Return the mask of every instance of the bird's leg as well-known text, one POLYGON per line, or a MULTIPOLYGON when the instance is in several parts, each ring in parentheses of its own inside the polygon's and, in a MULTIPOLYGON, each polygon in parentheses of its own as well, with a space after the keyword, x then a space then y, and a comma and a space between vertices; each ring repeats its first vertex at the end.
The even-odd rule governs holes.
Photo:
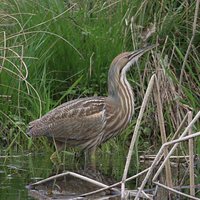
POLYGON ((65 143, 57 141, 54 139, 53 138, 55 148, 56 150, 51 156, 50 158, 51 160, 54 164, 61 163, 61 158, 60 160, 59 152, 64 149, 65 145, 65 143))
POLYGON ((85 168, 93 168, 91 169, 96 170, 96 154, 95 156, 96 151, 96 147, 92 147, 92 148, 86 151, 85 152, 85 168))
MULTIPOLYGON (((96 147, 94 147, 89 151, 90 161, 90 162, 95 164, 96 165, 96 147)), ((97 166, 95 166, 95 167, 96 167, 97 166)))

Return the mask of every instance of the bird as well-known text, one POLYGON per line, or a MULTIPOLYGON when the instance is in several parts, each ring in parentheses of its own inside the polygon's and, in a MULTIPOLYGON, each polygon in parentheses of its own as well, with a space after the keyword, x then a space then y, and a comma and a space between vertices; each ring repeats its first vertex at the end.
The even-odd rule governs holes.
POLYGON ((115 57, 110 66, 108 74, 108 96, 96 96, 79 98, 64 103, 55 108, 40 118, 29 123, 27 134, 32 137, 45 136, 54 140, 58 151, 62 150, 66 147, 79 147, 84 152, 89 152, 91 159, 95 159, 95 154, 97 147, 121 133, 129 124, 134 114, 134 95, 130 84, 127 79, 126 75, 128 70, 137 63, 138 59, 146 52, 155 47, 157 45, 153 45, 129 52, 124 52, 115 57))

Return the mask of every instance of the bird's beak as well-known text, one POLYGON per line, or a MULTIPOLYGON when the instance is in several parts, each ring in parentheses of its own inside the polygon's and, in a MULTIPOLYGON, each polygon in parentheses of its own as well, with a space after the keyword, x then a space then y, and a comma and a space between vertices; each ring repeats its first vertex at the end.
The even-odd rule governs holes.
POLYGON ((137 59, 145 53, 158 46, 157 44, 153 45, 152 45, 142 48, 131 53, 130 54, 128 58, 130 62, 132 60, 135 58, 137 59))

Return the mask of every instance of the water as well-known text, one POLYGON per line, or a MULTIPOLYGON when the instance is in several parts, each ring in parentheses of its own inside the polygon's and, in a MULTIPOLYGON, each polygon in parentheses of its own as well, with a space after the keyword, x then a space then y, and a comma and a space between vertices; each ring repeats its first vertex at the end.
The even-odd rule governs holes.
POLYGON ((49 175, 50 175, 52 169, 52 165, 50 161, 48 156, 43 155, 39 154, 35 155, 28 154, 25 154, 21 155, 17 155, 10 157, 5 158, 3 157, 0 158, 0 199, 3 200, 13 200, 17 199, 21 200, 26 199, 32 200, 33 198, 29 196, 28 195, 28 190, 24 187, 27 185, 32 182, 35 182, 36 178, 38 180, 48 176, 49 175))
MULTIPOLYGON (((65 164, 59 166, 53 164, 50 160, 50 154, 46 153, 37 153, 33 154, 27 153, 18 154, 12 153, 11 157, 0 156, 0 200, 23 200, 44 199, 42 195, 57 199, 67 199, 101 188, 99 187, 79 179, 71 176, 67 176, 60 178, 55 181, 51 181, 35 186, 30 189, 30 184, 62 172, 69 171, 75 172, 91 178, 105 184, 110 185, 119 181, 123 173, 125 160, 124 151, 121 155, 117 150, 114 154, 104 153, 97 158, 98 169, 95 171, 84 166, 84 158, 78 160, 72 155, 65 155, 65 164), (29 189, 26 188, 29 184, 29 189)), ((185 185, 188 185, 188 179, 186 174, 188 174, 186 164, 182 163, 177 168, 177 164, 172 168, 176 185, 179 185, 184 176, 186 180, 185 185), (183 168, 179 167, 183 165, 183 168)), ((112 199, 120 199, 119 193, 107 191, 97 195, 101 196, 108 196, 112 199)), ((126 185, 131 189, 137 188, 135 180, 126 185)), ((167 199, 167 191, 161 191, 159 195, 162 196, 162 199, 167 199)), ((135 166, 131 166, 129 173, 129 177, 137 172, 132 170, 135 169, 135 166)), ((160 181, 165 183, 165 176, 160 175, 160 181)), ((139 186, 144 177, 140 177, 137 181, 139 186)), ((155 188, 155 186, 150 183, 147 188, 155 188)), ((89 198, 94 200, 96 196, 89 198)), ((189 193, 187 188, 184 192, 189 193)), ((143 164, 144 169, 148 167, 143 164)), ((200 180, 196 177, 196 181, 200 180)))
MULTIPOLYGON (((65 156, 65 165, 57 166, 53 164, 50 160, 50 154, 42 153, 38 153, 34 154, 26 153, 19 155, 13 153, 13 155, 9 157, 1 156, 0 159, 0 200, 26 200, 31 200, 36 199, 32 197, 41 197, 42 194, 59 199, 68 198, 92 191, 100 188, 76 178, 69 176, 67 176, 56 181, 51 181, 47 183, 34 187, 32 191, 26 188, 30 184, 51 176, 55 174, 61 173, 65 171, 72 171, 78 173, 109 185, 110 184, 117 182, 113 177, 119 172, 115 170, 112 165, 106 167, 106 160, 104 164, 98 163, 102 171, 106 172, 112 176, 110 178, 97 170, 95 172, 91 169, 85 168, 84 163, 84 159, 80 160, 75 159, 74 155, 69 155, 65 156)), ((110 195, 112 194, 106 193, 105 193, 99 195, 110 195)))

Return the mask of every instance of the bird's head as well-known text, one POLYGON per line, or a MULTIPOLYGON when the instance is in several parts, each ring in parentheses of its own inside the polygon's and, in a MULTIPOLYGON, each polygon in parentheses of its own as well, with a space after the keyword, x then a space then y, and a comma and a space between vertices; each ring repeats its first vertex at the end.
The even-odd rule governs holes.
POLYGON ((158 45, 151 45, 153 46, 148 46, 144 48, 131 52, 125 52, 120 54, 116 57, 114 59, 111 64, 108 75, 108 90, 109 96, 118 96, 119 88, 121 83, 125 81, 127 86, 128 84, 128 82, 126 82, 126 73, 129 68, 136 63, 141 56, 148 51, 157 46, 158 45))
POLYGON ((122 53, 115 57, 111 64, 110 72, 114 74, 116 73, 119 74, 122 72, 126 72, 131 66, 135 64, 142 55, 147 52, 153 48, 157 46, 158 45, 153 45, 131 52, 126 52, 122 53))

